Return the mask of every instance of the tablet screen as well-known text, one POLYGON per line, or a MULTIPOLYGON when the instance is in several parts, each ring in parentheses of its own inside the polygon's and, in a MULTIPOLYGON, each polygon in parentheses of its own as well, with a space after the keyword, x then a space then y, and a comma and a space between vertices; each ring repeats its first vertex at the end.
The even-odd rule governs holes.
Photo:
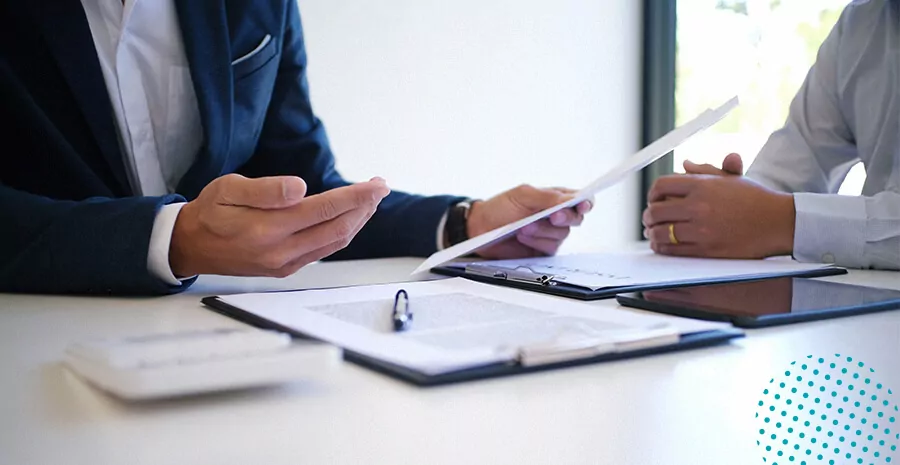
POLYGON ((758 281, 667 289, 640 293, 644 300, 673 307, 685 308, 730 317, 747 317, 754 318, 819 311, 854 308, 873 304, 896 301, 900 307, 900 291, 896 290, 873 288, 802 278, 779 278, 758 281))

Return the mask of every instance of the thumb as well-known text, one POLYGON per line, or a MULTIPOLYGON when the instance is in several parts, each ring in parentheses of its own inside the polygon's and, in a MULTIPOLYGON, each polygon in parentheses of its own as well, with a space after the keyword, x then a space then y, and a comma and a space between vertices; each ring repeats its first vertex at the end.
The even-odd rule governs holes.
POLYGON ((723 161, 723 170, 730 174, 735 175, 743 175, 744 170, 743 163, 742 159, 740 155, 736 153, 730 153, 723 161))
POLYGON ((217 204, 249 207, 261 209, 279 209, 289 207, 296 204, 306 196, 307 185, 303 179, 293 176, 277 176, 252 179, 236 174, 230 174, 216 180, 217 198, 217 204))
POLYGON ((515 203, 520 205, 529 211, 535 212, 544 210, 567 200, 573 196, 568 193, 564 193, 554 189, 542 189, 527 185, 522 185, 510 191, 510 197, 515 203))

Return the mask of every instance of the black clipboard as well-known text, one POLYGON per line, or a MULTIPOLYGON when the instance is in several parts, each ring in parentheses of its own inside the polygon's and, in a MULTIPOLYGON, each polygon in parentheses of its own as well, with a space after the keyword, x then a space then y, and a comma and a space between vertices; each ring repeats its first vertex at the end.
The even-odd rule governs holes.
POLYGON ((756 274, 695 280, 673 281, 632 285, 607 287, 595 290, 556 279, 552 276, 534 272, 524 267, 520 267, 515 270, 518 276, 512 277, 509 273, 512 269, 496 267, 496 274, 489 275, 483 272, 474 273, 466 265, 477 265, 485 270, 489 269, 490 262, 475 262, 473 263, 454 263, 430 269, 431 272, 445 276, 462 277, 475 281, 581 300, 589 301, 613 298, 618 294, 692 286, 752 281, 772 278, 789 277, 814 278, 847 274, 847 269, 829 266, 813 270, 790 272, 756 274))
MULTIPOLYGON (((372 370, 421 387, 437 386, 477 380, 509 376, 639 357, 710 346, 723 343, 732 339, 743 337, 743 332, 735 328, 721 329, 682 335, 676 343, 624 352, 607 353, 595 356, 574 358, 551 363, 532 366, 525 366, 512 362, 499 363, 438 374, 428 374, 344 349, 344 359, 348 361, 372 370)), ((202 303, 218 313, 258 328, 280 331, 302 339, 313 339, 308 336, 292 328, 281 325, 226 303, 216 296, 202 298, 202 303)))

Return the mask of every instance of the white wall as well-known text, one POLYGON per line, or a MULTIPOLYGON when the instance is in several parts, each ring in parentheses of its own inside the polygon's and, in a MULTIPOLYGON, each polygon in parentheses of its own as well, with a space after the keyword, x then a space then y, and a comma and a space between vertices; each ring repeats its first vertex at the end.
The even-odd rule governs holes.
MULTIPOLYGON (((311 93, 315 111, 326 123, 341 172, 349 179, 361 180, 380 174, 393 188, 427 194, 450 193, 484 198, 521 183, 580 187, 638 148, 640 108, 640 2, 628 0, 298 0, 306 35, 311 93)), ((613 246, 634 240, 638 231, 638 180, 635 176, 597 198, 598 208, 564 250, 613 246)))

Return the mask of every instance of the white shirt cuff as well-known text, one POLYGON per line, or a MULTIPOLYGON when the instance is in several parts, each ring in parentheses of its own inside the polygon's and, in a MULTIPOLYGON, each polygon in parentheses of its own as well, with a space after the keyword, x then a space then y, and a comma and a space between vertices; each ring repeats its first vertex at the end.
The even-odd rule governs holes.
POLYGON ((437 251, 444 250, 445 246, 444 242, 446 223, 448 218, 449 210, 443 214, 437 228, 436 237, 437 251))
POLYGON ((794 200, 796 213, 793 257, 802 262, 815 262, 830 263, 848 267, 862 267, 865 260, 864 255, 867 219, 865 198, 860 196, 846 196, 830 194, 794 193, 794 200))
POLYGON ((173 274, 169 261, 169 250, 174 227, 178 214, 185 203, 175 203, 162 206, 155 219, 151 234, 148 255, 148 269, 150 273, 168 284, 179 287, 183 283, 173 274))

